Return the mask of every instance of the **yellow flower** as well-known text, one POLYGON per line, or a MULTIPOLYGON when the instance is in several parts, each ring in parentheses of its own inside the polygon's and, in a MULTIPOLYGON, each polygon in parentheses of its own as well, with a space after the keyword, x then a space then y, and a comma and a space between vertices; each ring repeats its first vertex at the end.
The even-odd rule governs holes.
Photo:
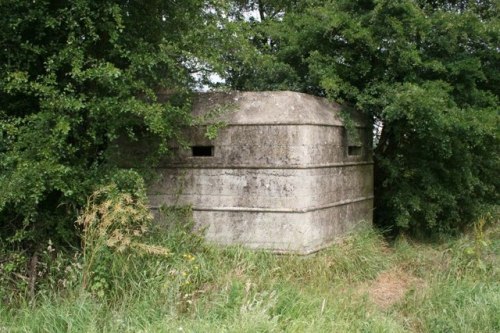
POLYGON ((195 258, 195 256, 191 255, 193 254, 187 253, 182 256, 188 261, 193 261, 195 258))

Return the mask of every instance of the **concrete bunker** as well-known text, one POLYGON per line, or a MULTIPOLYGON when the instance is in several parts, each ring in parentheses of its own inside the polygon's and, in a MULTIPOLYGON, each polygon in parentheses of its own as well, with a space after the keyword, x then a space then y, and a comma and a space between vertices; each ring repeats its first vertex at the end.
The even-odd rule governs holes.
POLYGON ((189 129, 186 134, 191 149, 174 148, 175 154, 158 169, 159 177, 149 188, 149 199, 154 210, 164 205, 191 204, 196 226, 205 228, 205 236, 208 241, 226 245, 239 244, 252 248, 270 250, 275 252, 307 254, 325 247, 354 228, 359 222, 371 223, 373 202, 373 171, 370 124, 359 115, 352 114, 353 126, 349 136, 340 116, 340 106, 321 98, 294 92, 233 92, 199 94, 192 111, 203 120, 205 115, 218 107, 227 108, 227 112, 222 112, 212 119, 206 118, 201 126, 189 129), (218 133, 211 141, 206 134, 208 125, 220 120, 225 125, 218 127, 218 133))

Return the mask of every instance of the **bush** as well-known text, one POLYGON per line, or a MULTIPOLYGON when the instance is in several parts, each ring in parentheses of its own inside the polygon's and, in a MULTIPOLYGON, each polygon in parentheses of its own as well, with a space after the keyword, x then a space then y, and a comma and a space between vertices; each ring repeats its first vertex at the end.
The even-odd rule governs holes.
POLYGON ((138 2, 77 0, 69 2, 47 1, 18 1, 8 0, 0 3, 0 126, 0 237, 14 246, 20 246, 32 253, 36 251, 36 244, 46 242, 49 238, 56 244, 78 244, 78 235, 74 227, 74 222, 89 195, 109 182, 114 176, 119 166, 108 154, 108 149, 118 136, 127 136, 133 140, 146 136, 151 138, 151 153, 165 153, 169 140, 175 140, 181 127, 190 124, 188 93, 199 83, 190 73, 199 71, 199 82, 216 61, 211 53, 220 52, 217 36, 212 33, 219 21, 215 14, 205 10, 209 4, 205 1, 193 0, 178 2, 166 1, 138 2), (158 100, 157 93, 165 90, 178 92, 167 102, 158 100))
POLYGON ((372 119, 375 125, 375 223, 399 231, 430 234, 456 231, 472 223, 481 214, 499 201, 500 174, 499 101, 500 88, 499 60, 498 7, 489 1, 410 1, 371 1, 331 0, 288 3, 272 2, 260 7, 262 22, 253 22, 250 39, 262 54, 262 59, 249 63, 235 63, 229 82, 237 89, 289 89, 311 93, 345 103, 362 111, 372 119))

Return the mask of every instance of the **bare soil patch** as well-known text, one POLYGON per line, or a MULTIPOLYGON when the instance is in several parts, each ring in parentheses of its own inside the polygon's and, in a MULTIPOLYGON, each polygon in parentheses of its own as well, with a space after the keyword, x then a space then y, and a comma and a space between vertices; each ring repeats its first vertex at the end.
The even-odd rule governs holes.
POLYGON ((420 287, 424 285, 423 281, 403 271, 399 268, 395 268, 381 272, 376 279, 361 287, 362 293, 368 293, 369 299, 375 304, 382 309, 386 309, 403 299, 407 291, 414 287, 420 287))

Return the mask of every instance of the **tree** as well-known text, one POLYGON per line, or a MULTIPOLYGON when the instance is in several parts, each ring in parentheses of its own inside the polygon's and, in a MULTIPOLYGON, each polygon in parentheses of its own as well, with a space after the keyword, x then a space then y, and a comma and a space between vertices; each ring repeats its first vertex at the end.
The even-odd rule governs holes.
POLYGON ((198 84, 192 74, 215 69, 218 49, 224 42, 220 39, 217 13, 207 9, 217 5, 218 1, 189 0, 181 1, 154 0, 148 1, 91 1, 87 0, 63 1, 38 0, 34 1, 5 1, 0 2, 0 148, 0 239, 35 243, 43 239, 70 242, 76 216, 92 191, 111 180, 130 190, 141 186, 142 179, 136 172, 119 170, 107 153, 108 145, 122 134, 133 138, 145 133, 155 139, 155 151, 165 151, 167 141, 176 138, 179 128, 189 123, 189 102, 184 96, 198 84), (157 102, 156 92, 166 89, 177 92, 178 97, 174 97, 167 103, 157 102))
POLYGON ((498 6, 496 1, 329 0, 284 1, 280 0, 232 1, 230 7, 225 0, 148 1, 76 0, 71 2, 42 0, 30 1, 0 1, 0 235, 2 240, 36 243, 46 238, 69 241, 78 212, 92 191, 109 182, 117 183, 119 188, 132 192, 143 186, 143 177, 134 170, 120 170, 109 153, 110 144, 119 136, 152 138, 153 155, 164 153, 170 140, 178 138, 180 128, 190 124, 188 92, 205 82, 211 72, 224 72, 230 87, 244 90, 289 89, 329 97, 355 106, 383 125, 375 152, 376 182, 376 219, 381 224, 432 231, 455 228, 472 219, 483 205, 498 202, 499 144, 498 134, 499 62, 498 6), (176 91, 167 103, 158 103, 157 91, 176 91), (257 9, 260 18, 252 20, 240 10, 257 9))
POLYGON ((376 137, 375 160, 375 217, 378 224, 398 230, 405 229, 422 232, 450 231, 461 227, 473 220, 486 205, 497 203, 499 198, 499 112, 499 26, 498 3, 493 1, 479 1, 339 0, 321 1, 310 0, 295 3, 280 19, 255 23, 254 35, 249 37, 260 51, 260 60, 231 69, 229 82, 236 89, 290 89, 328 97, 352 105, 372 117, 374 123, 383 127, 376 137))

